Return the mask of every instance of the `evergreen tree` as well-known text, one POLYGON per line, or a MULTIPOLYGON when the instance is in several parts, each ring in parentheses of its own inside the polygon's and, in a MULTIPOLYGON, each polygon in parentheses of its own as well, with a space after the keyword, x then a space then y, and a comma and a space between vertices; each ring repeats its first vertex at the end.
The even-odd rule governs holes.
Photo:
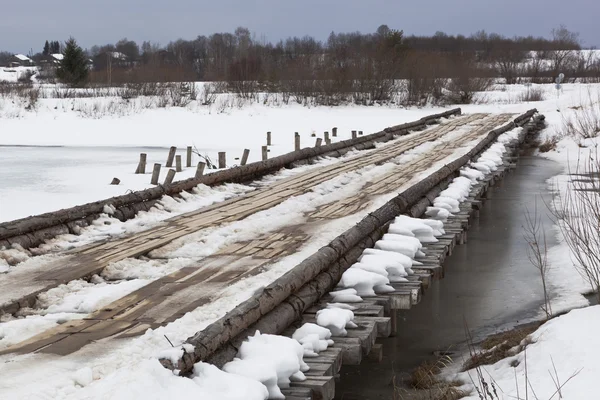
POLYGON ((57 41, 52 41, 50 45, 50 48, 51 54, 55 54, 60 53, 60 43, 57 41))
POLYGON ((77 87, 85 85, 89 73, 88 60, 84 51, 77 43, 75 39, 71 37, 65 44, 65 46, 62 59, 56 73, 57 77, 64 83, 77 87))
POLYGON ((50 54, 50 46, 48 40, 46 40, 43 49, 43 55, 47 55, 46 56, 50 54))

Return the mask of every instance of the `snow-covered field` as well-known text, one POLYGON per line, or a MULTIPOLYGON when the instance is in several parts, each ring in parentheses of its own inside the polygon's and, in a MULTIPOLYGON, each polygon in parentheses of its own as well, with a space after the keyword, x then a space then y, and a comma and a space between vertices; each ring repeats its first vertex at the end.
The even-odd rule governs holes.
MULTIPOLYGON (((195 104, 185 108, 145 109, 119 116, 86 117, 76 110, 85 101, 94 102, 98 99, 41 99, 36 110, 10 114, 13 118, 3 118, 0 112, 0 186, 0 222, 119 194, 149 186, 149 175, 133 175, 140 151, 148 152, 148 164, 165 161, 168 147, 194 145, 214 160, 218 151, 228 151, 228 165, 234 164, 244 148, 251 148, 251 161, 259 158, 261 145, 266 144, 266 130, 273 133, 272 157, 292 150, 294 132, 301 132, 303 146, 314 146, 313 131, 321 138, 323 132, 338 126, 339 140, 349 138, 351 129, 369 133, 440 111, 432 108, 406 110, 392 106, 370 107, 351 106, 306 108, 299 105, 282 106, 255 104, 228 108, 223 112, 195 104), (114 176, 123 182, 118 186, 107 185, 114 176)), ((196 394, 203 398, 230 399, 265 398, 255 380, 265 383, 283 370, 291 371, 287 378, 301 371, 301 364, 283 367, 289 357, 274 366, 263 359, 254 360, 252 365, 263 365, 276 371, 249 381, 226 375, 204 364, 199 365, 192 380, 175 376, 160 366, 155 359, 165 355, 165 334, 177 345, 196 329, 220 316, 229 305, 217 301, 200 315, 191 313, 169 325, 149 332, 137 339, 112 342, 110 348, 99 342, 67 357, 44 355, 0 356, 0 398, 157 398, 175 394, 196 394), (247 392, 235 391, 240 387, 248 388, 247 392)), ((572 312, 545 325, 534 335, 537 342, 528 348, 529 378, 536 390, 553 392, 548 371, 551 354, 562 380, 569 377, 573 369, 585 369, 563 390, 573 398, 586 398, 597 374, 595 354, 585 349, 600 347, 594 331, 600 320, 597 306, 572 312)), ((93 292, 86 282, 75 282, 42 298, 49 313, 0 324, 0 335, 4 346, 63 321, 80 317, 157 277, 126 273, 136 266, 124 266, 121 287, 96 282, 93 292)), ((569 84, 559 93, 550 85, 541 86, 546 94, 546 101, 526 104, 518 101, 528 87, 512 85, 478 95, 487 103, 464 106, 462 112, 521 112, 534 107, 545 115, 550 126, 545 136, 560 132, 564 119, 577 113, 573 108, 599 98, 600 85, 569 84)), ((562 243, 549 250, 551 290, 554 312, 587 305, 587 300, 581 295, 590 289, 573 269, 568 247, 562 243)), ((544 155, 567 166, 576 159, 582 145, 589 146, 598 142, 563 138, 555 150, 544 155)), ((508 395, 514 395, 514 371, 507 360, 489 368, 508 395)), ((252 188, 235 187, 218 194, 214 189, 203 188, 194 195, 201 205, 203 196, 214 202, 252 188)), ((327 241, 326 233, 289 260, 290 265, 316 250, 327 241)), ((230 289, 230 301, 240 301, 252 293, 250 281, 246 287, 230 289)), ((347 278, 347 288, 364 281, 362 272, 353 271, 347 278)), ((357 222, 353 216, 326 230, 332 233, 357 222)), ((564 175, 548 183, 558 190, 564 190, 568 181, 564 175)), ((304 200, 280 206, 281 215, 288 214, 304 200)), ((345 326, 330 321, 346 318, 338 315, 326 316, 324 325, 345 326)), ((339 188, 323 187, 320 194, 330 196, 339 188)), ((243 365, 237 371, 246 376, 251 373, 243 365)), ((312 348, 320 344, 302 337, 312 348)), ((190 168, 180 178, 194 174, 190 168)), ((164 271, 182 266, 165 266, 164 271)), ((103 227, 95 227, 99 237, 103 227)), ((274 274, 283 273, 274 266, 274 274)))
MULTIPOLYGON (((237 165, 245 147, 251 150, 249 161, 260 161, 262 146, 266 144, 266 131, 273 132, 269 155, 273 157, 294 150, 294 132, 300 132, 302 147, 314 146, 316 138, 338 126, 338 141, 350 138, 352 129, 371 134, 386 127, 413 120, 443 110, 439 108, 402 109, 396 106, 373 106, 305 107, 298 104, 280 105, 256 103, 225 107, 221 112, 216 104, 230 102, 231 95, 223 95, 211 106, 203 106, 194 101, 184 108, 156 108, 142 109, 123 115, 108 112, 95 119, 77 110, 115 102, 124 102, 121 98, 41 99, 34 110, 19 109, 18 116, 9 117, 9 109, 3 110, 0 102, 0 221, 7 221, 71 206, 150 187, 151 165, 156 162, 163 165, 160 181, 164 180, 166 159, 169 146, 177 146, 185 164, 185 147, 192 146, 215 162, 219 151, 226 151, 228 166, 237 165), (147 173, 143 176, 134 174, 141 151, 148 153, 147 173), (122 180, 119 186, 108 185, 114 176, 122 180), (45 194, 45 201, 37 201, 36 192, 45 194), (61 146, 32 148, 27 146, 61 146)), ((564 86, 559 98, 553 85, 540 85, 546 94, 546 101, 526 104, 520 102, 519 97, 529 89, 520 85, 498 86, 498 90, 480 93, 477 98, 485 104, 463 106, 464 112, 522 112, 534 106, 560 125, 562 113, 557 111, 586 98, 589 90, 596 90, 594 85, 574 84, 564 86)), ((176 180, 193 176, 195 166, 177 174, 176 180)), ((194 154, 192 166, 202 159, 194 154)), ((130 99, 130 103, 143 102, 142 98, 130 99)))

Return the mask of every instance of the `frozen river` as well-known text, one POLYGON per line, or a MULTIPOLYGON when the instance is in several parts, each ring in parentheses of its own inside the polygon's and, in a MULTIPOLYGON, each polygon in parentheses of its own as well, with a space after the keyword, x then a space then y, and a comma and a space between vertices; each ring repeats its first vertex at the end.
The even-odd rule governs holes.
MULTIPOLYGON (((0 146, 0 222, 12 220, 76 205, 126 193, 129 190, 138 190, 149 186, 151 169, 154 162, 165 163, 168 149, 156 147, 150 148, 128 147, 40 147, 18 146, 0 146), (147 175, 134 175, 141 151, 148 154, 147 175), (110 186, 113 177, 119 178, 122 183, 117 186, 110 186)), ((180 174, 178 178, 190 176, 194 172, 190 169, 180 174)))

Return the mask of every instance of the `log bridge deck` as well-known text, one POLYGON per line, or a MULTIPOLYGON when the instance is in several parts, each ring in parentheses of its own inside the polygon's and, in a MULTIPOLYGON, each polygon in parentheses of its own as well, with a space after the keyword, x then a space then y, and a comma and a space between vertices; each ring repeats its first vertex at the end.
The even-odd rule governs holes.
MULTIPOLYGON (((3 350, 0 354, 36 352, 67 355, 101 339, 130 337, 143 334, 148 328, 155 328, 173 321, 219 297, 223 290, 246 278, 262 273, 275 263, 296 252, 310 241, 319 229, 332 221, 365 211, 374 201, 384 195, 394 195, 414 183, 423 172, 438 164, 447 164, 462 155, 456 150, 468 151, 484 140, 490 131, 513 120, 513 114, 473 114, 454 118, 424 131, 397 139, 376 149, 329 165, 317 167, 278 181, 244 195, 170 219, 146 231, 112 240, 92 244, 66 252, 62 257, 38 270, 20 273, 18 267, 8 274, 0 275, 0 312, 15 313, 23 307, 33 306, 38 294, 73 280, 87 278, 99 273, 111 263, 147 255, 154 250, 177 246, 178 240, 203 230, 226 225, 281 204, 288 199, 314 191, 316 186, 347 173, 356 172, 367 166, 390 164, 383 174, 362 182, 362 187, 346 197, 321 206, 304 214, 304 221, 280 227, 247 241, 241 241, 225 246, 209 257, 157 280, 81 319, 65 323, 3 350), (411 157, 397 158, 408 153, 411 157)), ((465 240, 464 230, 479 203, 478 197, 496 177, 491 177, 473 190, 473 196, 461 206, 462 211, 450 222, 447 233, 422 261, 424 266, 416 268, 411 281, 394 284, 398 291, 388 296, 367 299, 356 313, 363 331, 338 340, 335 347, 310 362, 315 365, 309 383, 299 385, 288 392, 291 398, 309 398, 303 395, 311 382, 321 388, 330 387, 328 376, 333 376, 342 358, 348 363, 360 362, 361 356, 371 354, 376 360, 378 347, 374 342, 377 335, 388 335, 396 329, 396 322, 389 310, 407 308, 419 302, 423 289, 432 280, 443 276, 443 258, 451 252, 453 246, 465 240)), ((312 389, 308 391, 317 397, 330 398, 329 389, 312 389)), ((307 311, 304 319, 310 321, 318 306, 307 311)))

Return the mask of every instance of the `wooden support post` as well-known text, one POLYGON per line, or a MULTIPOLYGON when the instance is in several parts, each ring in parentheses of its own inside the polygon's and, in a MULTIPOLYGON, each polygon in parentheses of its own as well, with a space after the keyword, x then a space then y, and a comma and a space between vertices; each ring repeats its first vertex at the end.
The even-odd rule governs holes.
POLYGON ((397 334, 397 328, 398 310, 394 309, 392 309, 390 310, 391 330, 391 335, 389 336, 396 336, 397 334))
POLYGON ((177 172, 173 169, 169 169, 169 170, 166 177, 164 182, 164 186, 167 186, 171 184, 172 183, 176 173, 177 172))
POLYGON ((272 145, 271 136, 271 132, 269 132, 271 131, 267 132, 267 146, 271 146, 272 145))
POLYGON ((176 172, 181 172, 182 170, 182 164, 181 155, 176 155, 176 172))
POLYGON ((196 173, 195 174, 195 178, 198 179, 203 176, 204 168, 205 170, 206 164, 203 162, 198 162, 197 167, 196 173))
POLYGON ((243 155, 240 164, 243 165, 241 166, 246 165, 249 155, 250 150, 248 149, 244 149, 243 155))
POLYGON ((176 151, 176 147, 174 146, 172 146, 169 151, 168 158, 165 166, 169 168, 173 166, 173 162, 174 162, 176 151))
POLYGON ((161 164, 157 163, 155 163, 153 169, 151 180, 151 184, 156 185, 158 184, 159 175, 160 175, 161 164))
POLYGON ((363 131, 361 129, 358 133, 359 136, 362 136, 363 135, 363 131))
POLYGON ((262 161, 266 161, 268 158, 268 147, 266 146, 262 146, 261 150, 262 152, 262 161))
POLYGON ((324 132, 324 140, 326 145, 327 145, 331 144, 331 140, 329 134, 329 132, 324 132))
POLYGON ((317 138, 315 143, 315 147, 320 147, 322 143, 322 138, 317 138))
POLYGON ((135 172, 137 174, 145 174, 146 163, 147 155, 146 153, 140 153, 140 159, 137 168, 135 172))
POLYGON ((352 130, 351 132, 352 136, 352 139, 356 139, 357 137, 357 132, 356 130, 352 130))
POLYGON ((192 163, 192 147, 188 145, 187 150, 186 166, 187 168, 191 167, 192 163))
POLYGON ((332 130, 332 135, 333 137, 337 137, 337 129, 338 129, 337 127, 333 127, 332 130))
POLYGON ((226 152, 219 152, 218 155, 218 165, 219 169, 220 169, 226 168, 226 152))
POLYGON ((301 146, 300 141, 300 136, 298 132, 295 132, 295 151, 299 151, 301 146))

